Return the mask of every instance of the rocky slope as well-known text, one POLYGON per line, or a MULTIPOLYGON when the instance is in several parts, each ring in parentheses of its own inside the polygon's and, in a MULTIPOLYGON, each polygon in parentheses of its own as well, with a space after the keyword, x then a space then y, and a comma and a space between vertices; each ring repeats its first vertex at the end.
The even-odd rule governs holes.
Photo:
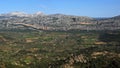
POLYGON ((80 30, 113 30, 120 29, 120 16, 113 17, 109 18, 105 18, 104 20, 104 18, 100 19, 87 17, 81 16, 63 15, 65 14, 56 14, 46 15, 41 12, 38 12, 34 14, 27 14, 20 12, 11 12, 13 13, 1 14, 0 17, 0 29, 4 29, 17 28, 23 29, 27 28, 40 30, 71 30, 75 29, 80 30))

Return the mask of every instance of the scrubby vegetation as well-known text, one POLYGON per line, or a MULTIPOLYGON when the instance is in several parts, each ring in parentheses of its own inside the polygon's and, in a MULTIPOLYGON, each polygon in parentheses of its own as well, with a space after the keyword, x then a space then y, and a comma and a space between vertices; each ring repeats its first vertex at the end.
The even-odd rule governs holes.
POLYGON ((120 45, 119 41, 120 41, 119 37, 120 35, 120 31, 81 31, 77 30, 61 31, 43 31, 23 30, 19 29, 15 30, 16 29, 11 29, 9 30, 1 30, 0 33, 0 68, 120 68, 120 45))

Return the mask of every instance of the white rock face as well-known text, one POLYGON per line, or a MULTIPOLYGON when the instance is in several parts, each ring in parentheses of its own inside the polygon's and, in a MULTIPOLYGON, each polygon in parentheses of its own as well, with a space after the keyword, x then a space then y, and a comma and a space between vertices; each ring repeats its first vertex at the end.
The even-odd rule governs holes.
POLYGON ((13 12, 5 14, 9 16, 14 16, 25 17, 29 16, 29 14, 25 14, 24 12, 13 12))
POLYGON ((45 15, 43 12, 39 11, 31 15, 36 16, 40 15, 43 16, 45 15))
POLYGON ((12 12, 7 14, 14 15, 24 15, 26 13, 20 12, 12 12))
POLYGON ((43 12, 39 12, 41 11, 37 12, 34 14, 39 15, 43 14, 43 12))

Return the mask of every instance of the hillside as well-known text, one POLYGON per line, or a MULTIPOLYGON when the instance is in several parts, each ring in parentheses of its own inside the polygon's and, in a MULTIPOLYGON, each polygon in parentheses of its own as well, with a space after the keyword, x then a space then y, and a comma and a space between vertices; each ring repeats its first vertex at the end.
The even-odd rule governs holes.
POLYGON ((88 17, 80 16, 67 15, 61 14, 56 14, 46 15, 42 13, 28 14, 27 14, 20 12, 11 12, 13 13, 1 14, 0 17, 0 29, 8 29, 12 28, 11 29, 15 28, 26 29, 26 28, 29 29, 46 30, 71 30, 75 29, 80 30, 113 30, 120 29, 120 22, 119 24, 120 20, 120 16, 112 17, 110 18, 100 19, 88 17))

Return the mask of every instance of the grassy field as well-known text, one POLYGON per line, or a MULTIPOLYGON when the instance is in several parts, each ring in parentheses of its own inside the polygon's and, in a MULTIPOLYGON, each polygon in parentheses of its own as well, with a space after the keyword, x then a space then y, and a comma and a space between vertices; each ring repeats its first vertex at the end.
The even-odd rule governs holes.
POLYGON ((1 30, 0 33, 0 68, 118 68, 120 67, 119 63, 120 65, 120 31, 79 31, 75 30, 67 31, 42 31, 24 30, 1 30))

